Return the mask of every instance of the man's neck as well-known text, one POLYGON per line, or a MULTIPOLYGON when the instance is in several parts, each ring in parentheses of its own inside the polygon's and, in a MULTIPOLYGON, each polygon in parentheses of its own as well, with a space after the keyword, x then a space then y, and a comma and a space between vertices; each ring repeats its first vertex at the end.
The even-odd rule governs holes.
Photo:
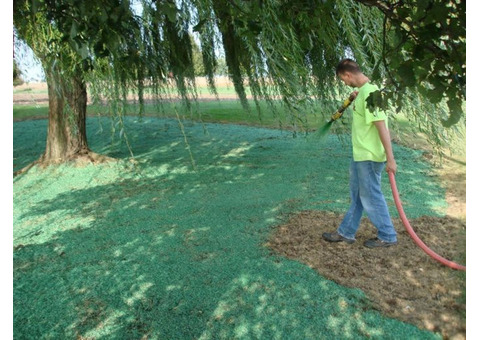
POLYGON ((369 78, 362 73, 361 73, 356 80, 357 86, 359 88, 361 87, 368 82, 369 82, 369 78))

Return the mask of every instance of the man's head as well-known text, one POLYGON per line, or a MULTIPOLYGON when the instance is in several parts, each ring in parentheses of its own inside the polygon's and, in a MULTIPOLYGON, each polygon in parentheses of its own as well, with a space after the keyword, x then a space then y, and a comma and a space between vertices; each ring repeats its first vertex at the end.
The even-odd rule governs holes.
POLYGON ((336 70, 336 74, 346 85, 354 87, 359 87, 358 80, 361 76, 362 78, 363 74, 359 66, 356 62, 351 59, 346 59, 340 60, 340 62, 337 66, 336 70))

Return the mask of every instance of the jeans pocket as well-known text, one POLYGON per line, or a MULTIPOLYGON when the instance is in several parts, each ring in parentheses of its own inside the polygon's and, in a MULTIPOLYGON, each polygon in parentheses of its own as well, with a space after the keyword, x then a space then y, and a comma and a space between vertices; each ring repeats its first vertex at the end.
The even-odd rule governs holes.
POLYGON ((378 178, 381 178, 382 173, 385 167, 385 162, 372 162, 374 161, 370 162, 371 166, 372 173, 378 178))

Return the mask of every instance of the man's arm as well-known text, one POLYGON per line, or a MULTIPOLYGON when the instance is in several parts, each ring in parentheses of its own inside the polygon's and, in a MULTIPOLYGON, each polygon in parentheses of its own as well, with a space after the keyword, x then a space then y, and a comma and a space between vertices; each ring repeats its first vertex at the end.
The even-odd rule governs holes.
POLYGON ((395 161, 391 142, 389 130, 386 128, 385 121, 381 120, 382 121, 373 121, 379 133, 380 138, 385 150, 386 154, 387 161, 386 166, 386 171, 388 172, 392 171, 395 175, 397 168, 396 161, 395 161))

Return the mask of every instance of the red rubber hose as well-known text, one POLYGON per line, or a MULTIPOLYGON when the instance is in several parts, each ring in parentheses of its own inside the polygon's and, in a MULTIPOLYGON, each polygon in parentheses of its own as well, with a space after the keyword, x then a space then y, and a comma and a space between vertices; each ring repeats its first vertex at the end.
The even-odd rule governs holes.
POLYGON ((417 245, 425 252, 434 259, 446 266, 447 266, 453 269, 466 271, 466 267, 458 264, 452 261, 446 259, 437 254, 429 248, 426 245, 416 234, 410 224, 403 210, 396 184, 394 172, 388 172, 391 188, 393 195, 395 203, 397 209, 401 219, 407 231, 417 245))

